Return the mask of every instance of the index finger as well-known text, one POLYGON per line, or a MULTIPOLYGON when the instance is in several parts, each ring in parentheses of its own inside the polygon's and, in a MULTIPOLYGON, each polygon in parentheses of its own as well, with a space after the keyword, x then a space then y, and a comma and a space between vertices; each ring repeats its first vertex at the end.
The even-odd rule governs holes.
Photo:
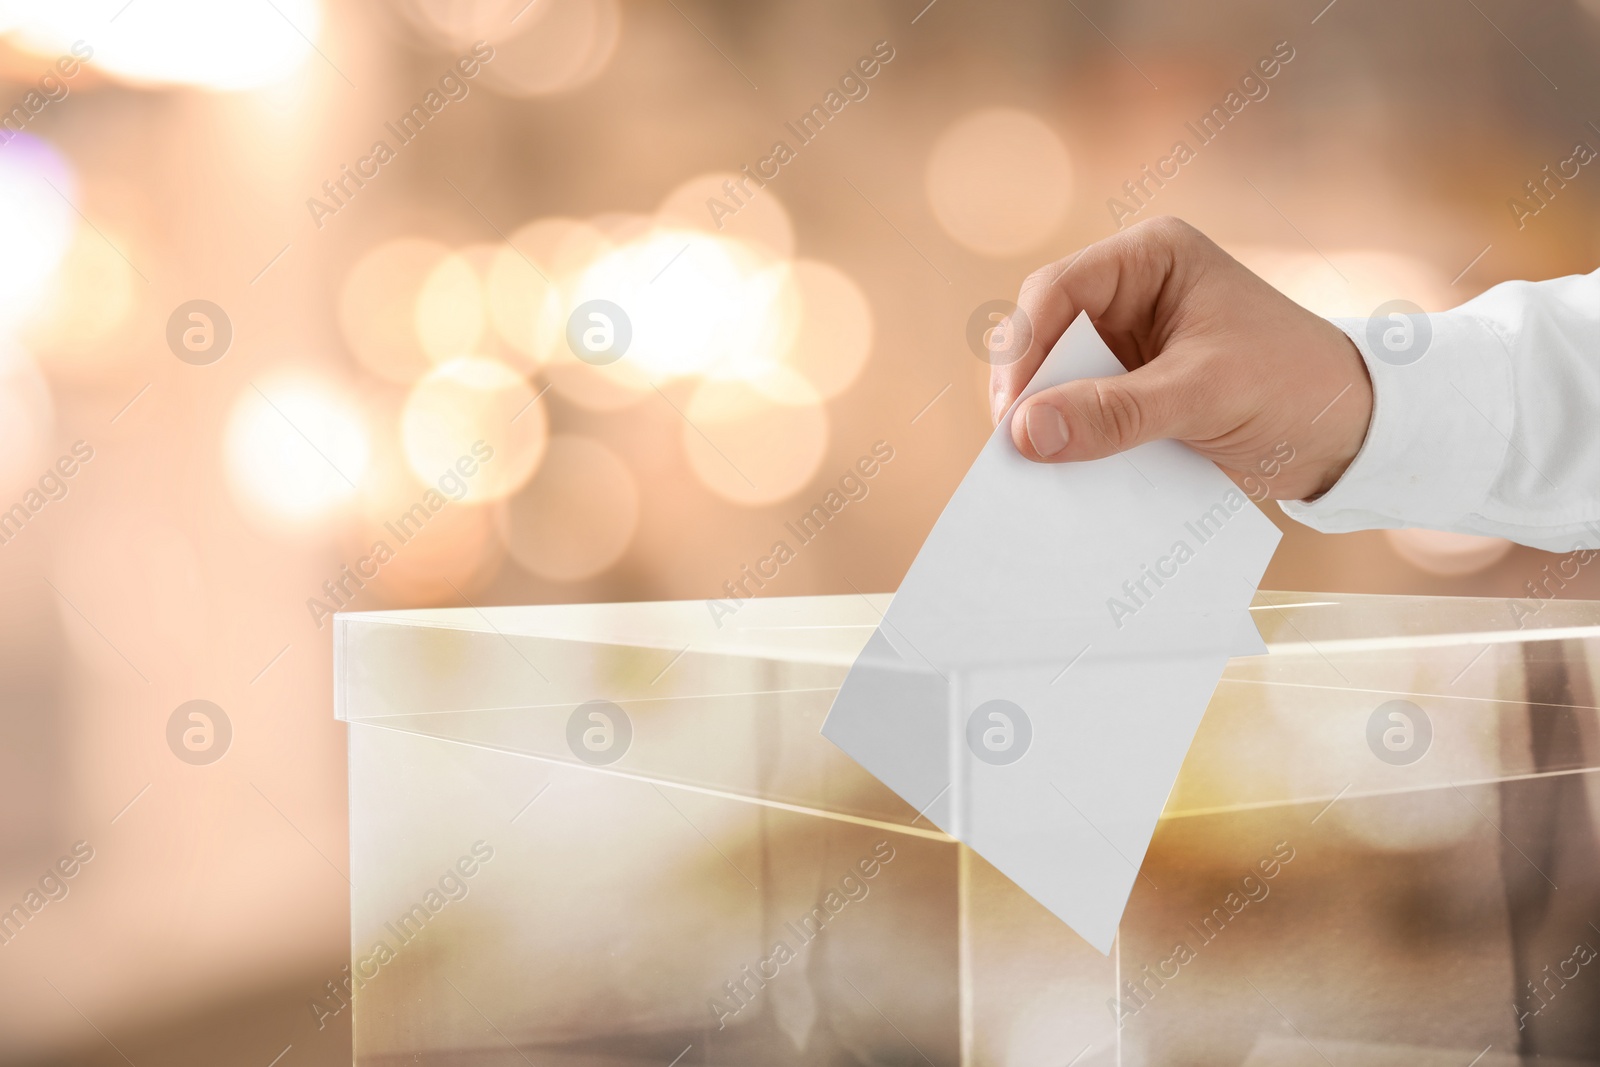
MULTIPOLYGON (((1021 357, 1006 363, 992 362, 990 378, 991 418, 997 423, 1020 394, 1057 341, 1080 312, 1087 312, 1098 327, 1126 335, 1139 325, 1149 326, 1154 317, 1154 307, 1173 268, 1172 239, 1176 220, 1150 220, 1035 271, 1024 280, 1013 316, 1013 335, 1026 331, 1030 339, 1021 357)), ((1121 359, 1128 345, 1111 342, 1121 359)))

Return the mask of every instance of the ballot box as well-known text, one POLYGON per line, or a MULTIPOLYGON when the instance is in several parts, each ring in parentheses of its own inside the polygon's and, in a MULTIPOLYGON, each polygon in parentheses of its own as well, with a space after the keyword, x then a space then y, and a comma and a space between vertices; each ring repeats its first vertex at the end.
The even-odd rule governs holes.
MULTIPOLYGON (((1231 661, 1214 694, 1146 856, 1125 857, 1139 873, 1110 955, 1100 953, 970 850, 950 839, 818 733, 833 696, 889 601, 869 596, 350 613, 336 619, 336 713, 349 727, 351 966, 319 1010, 352 1015, 356 1064, 696 1067, 700 1065, 989 1065, 1009 1067, 1196 1064, 1452 1067, 1600 1062, 1600 725, 1591 681, 1600 649, 1600 604, 1260 592, 1250 611, 1270 653, 1231 661)), ((1071 710, 1086 715, 1142 716, 1133 705, 1071 710)))

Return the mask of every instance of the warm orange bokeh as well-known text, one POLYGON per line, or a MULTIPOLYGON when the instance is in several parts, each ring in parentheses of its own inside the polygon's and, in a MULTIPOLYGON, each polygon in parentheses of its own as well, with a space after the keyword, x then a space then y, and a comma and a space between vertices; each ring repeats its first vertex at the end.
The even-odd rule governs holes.
MULTIPOLYGON (((331 611, 714 597, 881 440, 894 450, 861 499, 761 591, 772 596, 892 590, 989 430, 985 366, 967 344, 969 317, 985 302, 1014 296, 1028 270, 1118 231, 1117 199, 1278 40, 1298 49, 1260 98, 1137 207, 1137 218, 1178 213, 1314 312, 1365 316, 1390 298, 1446 308, 1504 280, 1592 270, 1600 179, 1587 171, 1520 225, 1506 201, 1584 138, 1600 9, 1579 5, 1338 5, 961 3, 765 5, 703 0, 404 0, 367 6, 321 1, 90 0, 0 6, 0 226, 0 513, 23 508, 0 547, 0 905, 9 905, 79 839, 97 856, 0 957, 0 1063, 123 1062, 211 1062, 348 1063, 348 1020, 318 1031, 304 1005, 349 957, 345 737, 331 715, 331 611), (167 740, 174 709, 203 698, 226 712, 232 741, 216 763, 187 763, 167 740), (632 341, 614 362, 575 353, 568 322, 595 299, 627 308, 632 341)), ((1522 596, 1549 558, 1501 543, 1375 532, 1326 537, 1267 508, 1286 532, 1267 587, 1522 596)), ((1560 594, 1600 596, 1587 567, 1560 594)))

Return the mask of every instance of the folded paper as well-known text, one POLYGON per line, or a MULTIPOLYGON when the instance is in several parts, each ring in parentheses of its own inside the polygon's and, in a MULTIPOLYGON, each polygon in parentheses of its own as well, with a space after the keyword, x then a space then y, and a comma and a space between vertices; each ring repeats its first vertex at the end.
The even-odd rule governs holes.
MULTIPOLYGON (((1276 527, 1211 463, 1174 441, 1157 441, 1093 462, 1039 465, 1022 458, 1010 439, 1008 414, 986 444, 934 527, 877 629, 852 667, 821 731, 938 827, 973 849, 1102 952, 1108 952, 1155 826, 1214 687, 1230 656, 1265 653, 1247 608, 1280 536, 1276 527)), ((1076 379, 1126 373, 1083 314, 1056 343, 1022 397, 1076 379)))

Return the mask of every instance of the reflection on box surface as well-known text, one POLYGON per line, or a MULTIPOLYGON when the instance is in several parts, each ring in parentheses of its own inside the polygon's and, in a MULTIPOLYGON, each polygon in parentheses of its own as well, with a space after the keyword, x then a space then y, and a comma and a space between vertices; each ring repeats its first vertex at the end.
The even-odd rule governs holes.
MULTIPOLYGON (((1455 1064, 1600 1063, 1600 866, 1595 845, 1597 725, 1590 664, 1600 646, 1600 605, 1552 601, 1531 617, 1502 601, 1262 593, 1251 610, 1272 654, 1233 661, 1215 694, 1140 872, 1111 958, 1103 957, 978 857, 944 835, 817 733, 836 689, 888 598, 828 597, 748 601, 718 625, 702 602, 345 614, 337 620, 336 708, 350 726, 352 971, 317 1010, 353 1013, 357 1064, 738 1065, 1455 1064)), ((1137 706, 1072 711, 1137 716, 1137 706)))

